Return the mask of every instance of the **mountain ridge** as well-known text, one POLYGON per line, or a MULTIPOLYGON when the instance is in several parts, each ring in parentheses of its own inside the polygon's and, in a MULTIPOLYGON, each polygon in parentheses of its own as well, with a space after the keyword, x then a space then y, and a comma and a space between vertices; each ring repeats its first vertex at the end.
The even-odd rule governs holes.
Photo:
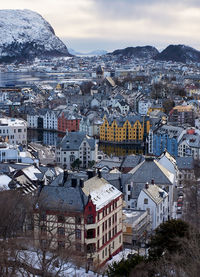
POLYGON ((148 46, 141 46, 131 47, 127 47, 123 49, 118 49, 110 53, 107 54, 111 55, 120 55, 128 57, 133 57, 133 56, 137 58, 152 58, 158 54, 159 52, 155 47, 147 45, 148 46))
POLYGON ((197 50, 189 46, 183 45, 184 44, 172 45, 173 44, 169 45, 162 51, 159 54, 154 57, 156 61, 157 60, 160 60, 169 61, 186 63, 187 62, 200 62, 200 51, 197 50))
POLYGON ((55 34, 53 27, 39 14, 30 10, 24 9, 26 10, 0 10, 0 61, 7 62, 18 60, 30 60, 36 57, 43 58, 49 57, 70 56, 70 55, 66 46, 55 34))

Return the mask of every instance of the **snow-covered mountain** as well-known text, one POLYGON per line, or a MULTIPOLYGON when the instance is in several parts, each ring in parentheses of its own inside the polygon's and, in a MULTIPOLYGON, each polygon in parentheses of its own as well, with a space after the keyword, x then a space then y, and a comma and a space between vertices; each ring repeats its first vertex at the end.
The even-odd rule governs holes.
POLYGON ((54 31, 50 24, 39 14, 30 10, 0 10, 0 61, 4 61, 7 62, 17 60, 24 60, 31 59, 37 57, 46 58, 44 57, 66 56, 70 56, 67 48, 65 44, 56 36, 54 31))

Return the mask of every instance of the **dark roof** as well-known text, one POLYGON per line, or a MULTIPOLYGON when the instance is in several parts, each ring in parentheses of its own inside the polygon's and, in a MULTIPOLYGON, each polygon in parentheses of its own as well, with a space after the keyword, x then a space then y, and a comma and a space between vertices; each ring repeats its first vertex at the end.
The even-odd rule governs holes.
POLYGON ((123 168, 133 168, 143 161, 144 159, 145 158, 141 155, 128 155, 130 156, 126 156, 121 166, 123 168))
POLYGON ((130 176, 129 182, 132 181, 134 182, 132 183, 146 184, 146 182, 151 183, 152 179, 154 180, 155 184, 160 185, 172 185, 172 180, 169 180, 170 177, 172 179, 173 175, 172 177, 173 174, 167 171, 163 166, 159 165, 159 163, 152 159, 146 159, 137 166, 132 170, 129 173, 131 177, 130 176))
POLYGON ((134 123, 138 120, 140 123, 144 123, 142 122, 145 121, 149 119, 149 117, 145 116, 145 117, 138 115, 130 116, 130 115, 126 117, 121 117, 123 116, 115 118, 113 117, 109 117, 108 120, 109 124, 113 124, 111 123, 115 120, 117 122, 118 126, 123 126, 123 125, 127 120, 129 121, 131 125, 136 124, 134 123))
POLYGON ((193 157, 177 157, 176 160, 178 169, 180 170, 189 169, 191 170, 194 169, 194 161, 193 157))
POLYGON ((40 194, 39 199, 39 206, 43 209, 51 210, 66 211, 83 212, 86 205, 88 201, 88 197, 84 194, 80 186, 72 187, 73 186, 68 187, 64 186, 53 186, 51 183, 51 186, 44 186, 40 194))
POLYGON ((104 71, 101 65, 99 65, 96 69, 96 74, 103 74, 104 71))
POLYGON ((93 150, 95 149, 95 139, 93 138, 88 137, 84 132, 69 132, 62 140, 58 147, 62 148, 62 150, 69 150, 67 151, 75 150, 79 150, 79 148, 84 139, 87 141, 92 151, 93 150))

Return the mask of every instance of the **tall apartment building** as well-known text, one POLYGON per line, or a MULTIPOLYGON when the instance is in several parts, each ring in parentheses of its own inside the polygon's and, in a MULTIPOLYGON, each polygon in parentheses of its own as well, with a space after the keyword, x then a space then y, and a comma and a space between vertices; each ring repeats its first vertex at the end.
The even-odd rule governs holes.
POLYGON ((53 248, 69 248, 69 234, 71 246, 78 254, 86 257, 88 263, 100 266, 122 249, 123 238, 122 237, 122 213, 123 197, 122 193, 99 175, 91 178, 84 182, 83 179, 72 178, 71 180, 66 181, 66 171, 62 183, 53 181, 49 186, 44 186, 40 194, 38 204, 35 210, 34 217, 34 231, 36 242, 42 239, 43 244, 47 243, 47 239, 50 235, 50 230, 53 235, 51 246, 53 248))
POLYGON ((0 136, 11 144, 14 145, 20 145, 18 144, 26 145, 27 143, 27 122, 24 120, 12 118, 0 118, 0 136))

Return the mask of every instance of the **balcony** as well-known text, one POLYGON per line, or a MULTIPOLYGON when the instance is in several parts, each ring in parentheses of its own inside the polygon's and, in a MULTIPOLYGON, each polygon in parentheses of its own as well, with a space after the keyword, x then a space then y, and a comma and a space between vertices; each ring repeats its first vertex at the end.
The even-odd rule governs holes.
POLYGON ((89 224, 91 223, 87 223, 86 222, 85 227, 86 230, 91 229, 96 229, 97 228, 97 224, 95 223, 89 224))
POLYGON ((90 244, 95 243, 93 244, 97 243, 97 238, 86 238, 85 241, 86 244, 90 244))

